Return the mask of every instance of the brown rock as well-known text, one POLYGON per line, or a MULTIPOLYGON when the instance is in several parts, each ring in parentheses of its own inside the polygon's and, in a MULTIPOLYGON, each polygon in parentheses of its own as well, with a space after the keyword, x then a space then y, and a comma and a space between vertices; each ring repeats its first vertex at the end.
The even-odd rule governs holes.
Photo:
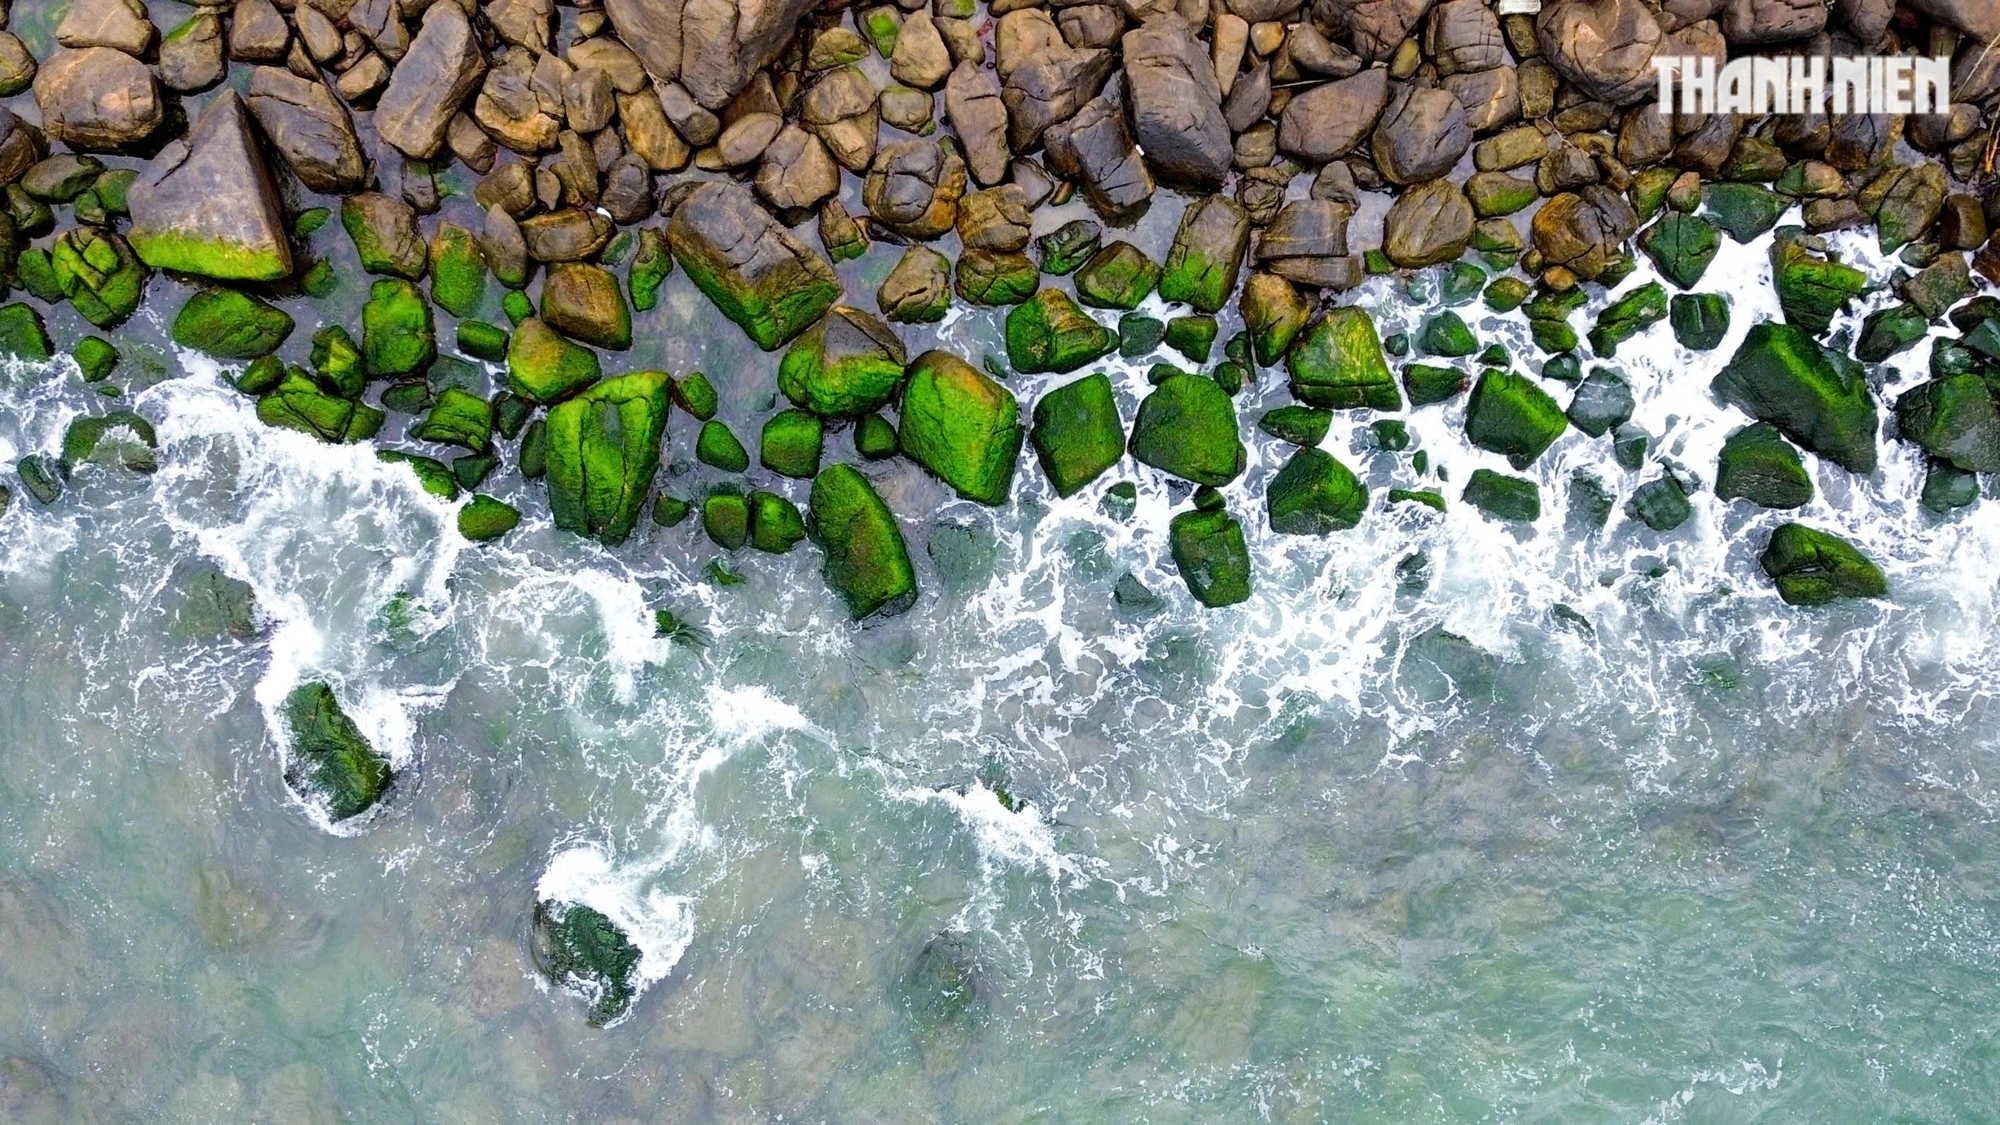
POLYGON ((1106 95, 1088 102, 1070 118, 1047 130, 1047 150, 1051 166, 1062 176, 1079 181, 1091 206, 1110 222, 1121 223, 1135 217, 1149 205, 1155 188, 1154 181, 1127 128, 1121 105, 1106 95))
POLYGON ((1819 33, 1827 23, 1827 7, 1824 0, 1725 0, 1721 7, 1721 27, 1729 43, 1741 46, 1755 46, 1803 39, 1819 33))
POLYGON ((348 102, 358 105, 368 104, 389 83, 390 69, 383 56, 372 52, 364 55, 352 66, 342 72, 336 83, 336 91, 348 102))
POLYGON ((952 58, 929 12, 920 10, 904 20, 890 63, 890 73, 898 82, 921 89, 934 90, 945 81, 953 66, 952 58))
MULTIPOLYGON (((636 95, 646 90, 652 82, 638 56, 621 42, 609 36, 599 36, 581 40, 571 45, 565 53, 565 60, 575 69, 594 68, 605 71, 611 78, 615 89, 622 95, 636 95)), ((494 7, 488 6, 489 18, 494 7)))
POLYGON ((1650 62, 1664 35, 1652 9, 1640 0, 1553 0, 1541 11, 1538 34, 1543 53, 1561 75, 1594 98, 1618 105, 1632 104, 1655 94, 1658 80, 1650 62))
POLYGON ((685 168, 693 152, 667 119, 658 96, 650 87, 637 93, 618 95, 619 114, 627 141, 633 153, 655 171, 671 172, 685 168))
POLYGON ((1391 183, 1408 185, 1449 173, 1472 144, 1472 130, 1457 99, 1445 90, 1408 84, 1396 91, 1376 124, 1370 144, 1378 167, 1391 183))
POLYGON ((347 110, 322 83, 301 79, 287 70, 261 66, 252 72, 248 105, 265 135, 304 185, 312 191, 330 194, 348 194, 364 187, 367 168, 360 144, 347 110))
POLYGON ((508 287, 518 289, 525 285, 532 265, 526 242, 518 222, 501 204, 495 203, 487 208, 484 224, 478 238, 479 247, 495 277, 508 287))
POLYGON ((758 158, 783 127, 783 119, 775 113, 750 113, 738 119, 723 129, 715 145, 716 156, 720 166, 730 168, 743 166, 758 158))
POLYGON ((1281 209, 1267 227, 1256 249, 1255 259, 1260 262, 1277 259, 1300 257, 1345 257, 1348 253, 1346 230, 1350 210, 1347 206, 1327 200, 1309 198, 1290 202, 1281 209))
POLYGON ((539 54, 547 52, 551 42, 552 19, 554 10, 553 0, 493 0, 483 6, 487 20, 502 41, 539 54))
POLYGON ((958 65, 947 80, 944 97, 947 118, 964 147, 966 160, 974 180, 983 185, 995 185, 1006 178, 1011 157, 1006 135, 1008 118, 998 77, 995 73, 967 61, 958 65))
POLYGON ((1564 193, 1549 200, 1535 215, 1531 223, 1531 237, 1546 266, 1566 268, 1583 280, 1593 280, 1614 260, 1621 256, 1623 243, 1637 230, 1638 216, 1623 196, 1602 185, 1590 185, 1575 193, 1564 193))
POLYGON ((1454 260, 1464 253, 1472 234, 1475 222, 1473 209, 1462 190, 1448 180, 1435 180, 1404 192, 1391 207, 1384 221, 1384 252, 1396 266, 1408 269, 1420 268, 1454 260))
POLYGON ((1122 42, 1127 103, 1135 141, 1162 180, 1200 190, 1214 190, 1227 177, 1231 160, 1231 138, 1221 110, 1221 91, 1211 63, 1180 16, 1172 13, 1149 18, 1141 27, 1125 33, 1122 42))
POLYGON ((152 75, 145 65, 128 54, 108 48, 94 47, 77 50, 59 49, 39 69, 32 86, 47 136, 78 151, 104 151, 147 139, 165 121, 165 108, 152 75))
POLYGON ((903 323, 929 322, 940 318, 949 299, 949 261, 936 251, 924 246, 910 246, 878 288, 877 297, 878 307, 887 320, 903 323))
POLYGON ((1022 191, 1017 185, 1008 184, 969 193, 962 198, 955 224, 963 245, 968 248, 997 253, 1017 252, 1025 248, 1030 238, 1032 220, 1022 191))
POLYGON ((1342 80, 1324 84, 1292 98, 1279 117, 1279 150, 1316 165, 1345 155, 1367 137, 1387 105, 1390 93, 1386 69, 1375 68, 1342 80))
POLYGON ((559 98, 551 98, 537 88, 534 71, 535 63, 526 51, 512 50, 486 73, 473 106, 473 117, 478 124, 502 144, 518 152, 531 154, 553 148, 560 134, 562 105, 559 98))
POLYGON ((208 103, 184 139, 172 142, 146 166, 127 194, 131 220, 128 238, 139 259, 154 268, 181 271, 224 280, 273 281, 292 273, 293 260, 281 202, 252 132, 249 113, 233 90, 226 90, 208 103))
MULTIPOLYGON (((803 116, 806 125, 820 137, 836 162, 850 171, 863 172, 872 162, 877 146, 881 113, 875 90, 865 75, 854 67, 840 67, 828 72, 806 92, 803 116)), ((929 94, 919 94, 928 102, 929 94)))
POLYGON ((1009 114, 1008 144, 1017 152, 1031 151, 1049 127, 1071 117, 1099 92, 1115 62, 1110 51, 1073 49, 1058 39, 1054 45, 1047 46, 1003 76, 1002 98, 1009 114))
POLYGON ((1488 70, 1505 65, 1509 59, 1498 18, 1484 0, 1446 0, 1431 11, 1425 37, 1426 52, 1431 56, 1441 76, 1488 70))
POLYGON ((230 56, 235 60, 257 63, 282 63, 285 59, 290 42, 290 28, 284 17, 270 0, 237 0, 231 18, 228 44, 230 56))
POLYGON ((786 125, 764 151, 763 159, 755 178, 755 186, 760 195, 782 215, 813 207, 839 190, 840 170, 818 137, 796 125, 786 125))
POLYGON ((1337 36, 1348 39, 1356 52, 1369 61, 1386 61, 1410 35, 1431 4, 1431 0, 1315 0, 1312 10, 1316 22, 1333 29, 1337 36))
POLYGON ((0 31, 0 97, 11 97, 29 88, 37 72, 36 60, 19 38, 8 32, 0 31))
POLYGON ((908 237, 926 239, 938 237, 954 225, 959 200, 966 187, 965 161, 931 141, 911 140, 882 146, 864 183, 863 196, 873 219, 908 237))
POLYGON ((616 107, 616 91, 609 74, 600 68, 572 69, 563 86, 563 99, 566 119, 570 128, 585 134, 596 133, 609 124, 616 107))
POLYGON ((427 159, 441 148, 452 115, 479 84, 487 66, 465 11, 453 3, 433 3, 426 11, 420 29, 380 97, 372 118, 377 135, 409 157, 427 159))
POLYGON ((55 39, 61 46, 73 48, 108 47, 136 56, 144 56, 153 45, 157 32, 139 0, 74 0, 55 28, 55 39))
POLYGON ((607 219, 593 210, 570 208, 529 218, 519 224, 520 233, 530 257, 541 263, 579 261, 595 256, 609 241, 614 229, 607 219))

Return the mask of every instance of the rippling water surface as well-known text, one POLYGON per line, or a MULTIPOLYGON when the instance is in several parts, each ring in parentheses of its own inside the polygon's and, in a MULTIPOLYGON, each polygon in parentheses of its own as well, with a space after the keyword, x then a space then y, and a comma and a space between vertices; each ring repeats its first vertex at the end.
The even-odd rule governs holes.
MULTIPOLYGON (((529 518, 500 545, 470 546, 404 468, 261 425, 212 364, 172 353, 132 405, 159 424, 161 471, 147 479, 87 468, 52 509, 20 497, 0 523, 0 1100, 19 1120, 209 1122, 1231 1122, 1972 1120, 2000 1103, 1994 680, 2000 521, 1991 502, 1944 521, 1919 508, 1920 459, 1894 442, 1871 479, 1814 464, 1818 497, 1798 518, 1850 537, 1884 565, 1894 599, 1795 611, 1780 604, 1754 561, 1778 515, 1696 494, 1691 522, 1662 536, 1622 514, 1594 532, 1567 519, 1572 472, 1591 468, 1623 499, 1644 480, 1574 430, 1536 465, 1546 512, 1532 533, 1489 522, 1455 498, 1472 468, 1505 466, 1462 441, 1462 402, 1407 415, 1433 473, 1369 444, 1368 414, 1341 415, 1325 443, 1376 490, 1362 526, 1321 540, 1271 535, 1261 495, 1285 448, 1256 434, 1248 474, 1225 491, 1257 558, 1255 597, 1224 612, 1194 606, 1165 557, 1164 527, 1186 490, 1132 463, 1064 501, 1027 465, 1005 509, 957 503, 905 464, 878 482, 909 534, 925 594, 909 615, 857 630, 818 579, 816 551, 733 559, 745 582, 718 586, 694 521, 609 551, 552 530, 539 487, 495 478, 529 518), (285 790, 272 723, 287 691, 323 678, 415 781, 358 832, 332 834, 285 790), (625 1021, 600 1030, 528 968, 526 922, 537 893, 591 902, 639 938, 647 988, 625 1021), (248 640, 190 634, 184 591, 202 566, 253 586, 264 630, 248 640), (1441 488, 1451 510, 1385 504, 1390 484, 1441 488), (661 607, 706 630, 707 647, 653 636, 661 607), (1102 487, 1137 480, 1136 516, 1105 515, 1102 487), (1112 587, 1131 573, 1158 601, 1122 605, 1112 587), (937 987, 963 972, 969 1000, 937 987)), ((1662 323, 1619 350, 1657 452, 1710 482, 1722 437, 1744 422, 1705 389, 1752 321, 1775 314, 1763 248, 1728 246, 1709 274, 1736 298, 1733 335, 1714 353, 1681 352, 1662 323)), ((769 407, 770 373, 677 276, 631 363, 715 372, 740 434, 769 407)), ((94 394, 65 361, 0 373, 0 460, 50 448, 94 394)), ((939 335, 972 358, 997 346, 997 316, 960 314, 939 335)), ((1391 333, 1424 315, 1381 278, 1360 293, 1391 333)), ((692 491, 692 428, 675 418, 668 486, 692 491)), ((1288 397, 1270 370, 1238 403, 1245 425, 1288 397)), ((1923 349, 1874 374, 1887 393, 1922 376, 1923 349)), ((1144 364, 1112 364, 1127 416, 1145 389, 1144 364)), ((1478 327, 1531 356, 1519 319, 1478 327)), ((851 266, 871 291, 894 251, 851 266)), ((1024 403, 1056 379, 1015 378, 1024 403)))

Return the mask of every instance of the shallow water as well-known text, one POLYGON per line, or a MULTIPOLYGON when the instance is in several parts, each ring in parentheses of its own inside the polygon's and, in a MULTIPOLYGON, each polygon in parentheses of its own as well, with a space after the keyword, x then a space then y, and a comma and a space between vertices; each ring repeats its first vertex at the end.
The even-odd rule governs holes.
MULTIPOLYGON (((506 473, 488 487, 529 516, 501 545, 470 546, 404 468, 261 426, 211 363, 180 355, 133 403, 160 427, 161 471, 148 479, 88 468, 53 509, 20 497, 0 523, 0 1050, 0 1103, 21 1120, 207 1122, 438 1121, 1227 1122, 1971 1120, 2000 1100, 1993 675, 2000 518, 1990 503, 1943 521, 1917 507, 1920 459, 1891 441, 1872 479, 1815 465, 1819 496, 1797 518, 1850 537, 1884 565, 1894 599, 1799 611, 1781 605, 1754 561, 1778 515, 1696 494, 1693 521, 1661 536, 1621 512, 1643 480, 1574 430, 1535 466, 1546 514, 1531 534, 1486 521, 1456 496, 1473 467, 1506 467, 1462 441, 1462 401, 1406 415, 1434 474, 1368 445, 1368 414, 1341 415, 1324 444, 1368 479, 1377 502, 1359 528, 1321 540, 1273 536, 1261 500, 1284 447, 1254 434, 1249 473, 1225 491, 1258 559, 1253 600, 1224 612, 1196 607, 1165 559, 1165 522, 1187 491, 1132 463, 1065 501, 1027 464, 1005 509, 957 503, 905 464, 878 481, 909 534, 925 594, 907 616, 857 630, 817 577, 817 552, 733 558, 743 584, 715 585, 697 520, 609 551, 552 530, 541 491, 506 473), (413 782, 358 830, 330 833, 284 786, 273 718, 288 689, 322 677, 413 782), (594 1030, 575 998, 540 987, 527 961, 527 917, 538 894, 591 903, 636 935, 648 986, 625 1021, 594 1030), (264 620, 255 639, 190 633, 187 576, 209 565, 253 586, 264 620), (1568 528, 1570 475, 1599 472, 1622 504, 1602 532, 1568 528), (1122 475, 1142 493, 1129 522, 1100 510, 1101 489, 1122 475), (707 647, 653 637, 659 607, 706 629, 707 647), (1385 504, 1390 484, 1440 487, 1451 510, 1385 504), (1111 589, 1129 571, 1160 600, 1121 607, 1111 589)), ((1619 349, 1657 450, 1709 482, 1722 437, 1744 422, 1705 390, 1750 323, 1775 313, 1763 248, 1729 245, 1708 279, 1736 297, 1733 335, 1711 354, 1681 352, 1663 323, 1619 349)), ((676 276, 629 363, 715 373, 740 435, 769 407, 770 368, 676 276)), ((0 373, 0 461, 49 448, 94 395, 65 361, 0 373)), ((962 313, 937 334, 972 358, 996 345, 996 315, 962 313)), ((1381 278, 1360 293, 1391 333, 1425 314, 1381 278)), ((669 488, 694 492, 689 420, 675 418, 669 488)), ((1244 423, 1289 398, 1270 370, 1238 403, 1244 423)), ((1145 389, 1144 364, 1111 364, 1127 415, 1145 389)), ((1924 349, 1878 371, 1887 393, 1920 377, 1924 349)), ((1519 318, 1476 327, 1530 356, 1519 318)), ((882 247, 852 268, 870 290, 894 254, 882 247)), ((1157 252, 1178 215, 1152 214, 1140 237, 1157 252)), ((1014 378, 1024 404, 1060 378, 1014 378)))

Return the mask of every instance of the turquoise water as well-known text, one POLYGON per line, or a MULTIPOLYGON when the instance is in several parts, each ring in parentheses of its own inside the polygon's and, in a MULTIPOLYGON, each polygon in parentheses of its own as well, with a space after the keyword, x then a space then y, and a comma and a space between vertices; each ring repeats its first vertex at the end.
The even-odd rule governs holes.
MULTIPOLYGON (((1255 597, 1226 612, 1194 606, 1165 558, 1164 525, 1184 491, 1132 463, 1068 501, 1026 469, 1007 508, 961 504, 905 464, 878 481, 910 537, 925 595, 907 616, 857 630, 818 578, 816 552, 735 558, 743 585, 716 586, 699 530, 651 528, 613 552, 553 530, 539 489, 496 478, 529 517, 502 545, 471 546, 403 468, 261 425, 212 364, 173 354, 131 403, 159 426, 161 470, 150 478, 88 467, 52 509, 18 496, 0 531, 0 1119, 40 1122, 866 1122, 1967 1121, 2000 1104, 1993 695, 2000 523, 1989 503, 1943 522, 1918 508, 1919 458, 1894 442, 1869 480, 1816 466, 1818 497, 1800 518, 1849 537, 1884 564, 1893 600, 1797 611, 1779 603, 1754 563, 1775 515, 1697 495, 1690 524, 1659 536, 1621 514, 1596 533, 1567 525, 1571 472, 1590 467, 1622 497, 1654 474, 1619 470, 1604 441, 1570 433, 1535 467, 1548 511, 1533 532, 1381 499, 1392 482, 1457 490, 1475 466, 1502 467, 1459 437, 1461 404, 1412 412, 1411 430, 1447 482, 1369 446, 1367 415, 1340 417, 1326 441, 1378 494, 1362 526, 1323 540, 1282 539, 1261 524, 1262 487, 1285 453, 1257 436, 1246 478, 1225 490, 1258 559, 1255 597), (359 829, 332 833, 286 790, 273 718, 288 689, 322 677, 416 782, 359 829), (579 1000, 538 984, 526 948, 537 894, 590 902, 635 934, 648 987, 622 1023, 591 1029, 579 1000), (188 594, 210 570, 250 584, 261 614, 253 637, 206 629, 188 594), (1099 508, 1100 488, 1121 475, 1141 488, 1129 522, 1099 508), (702 627, 705 647, 652 635, 660 607, 702 627), (1112 589, 1129 572, 1158 602, 1121 605, 1112 589)), ((1737 298, 1734 334, 1713 354, 1682 353, 1662 324, 1620 349, 1657 450, 1705 478, 1737 417, 1706 396, 1707 382, 1757 316, 1774 314, 1762 247, 1728 247, 1711 271, 1737 298)), ((742 424, 769 407, 768 368, 676 276, 633 361, 724 373, 725 417, 742 424)), ((64 361, 0 373, 0 460, 50 448, 94 395, 64 361)), ((1359 294, 1393 332, 1425 313, 1381 279, 1359 294)), ((968 313, 938 331, 965 355, 993 346, 995 317, 968 313)), ((1270 370, 1238 405, 1245 422, 1288 397, 1270 370)), ((1112 365, 1127 415, 1146 385, 1142 366, 1112 365)), ((1886 395, 1919 377, 1917 358, 1880 372, 1886 395)), ((682 473, 693 434, 678 417, 669 446, 682 473)), ((1526 354, 1519 322, 1481 328, 1526 354)), ((1024 402, 1054 381, 1015 378, 1024 402)))

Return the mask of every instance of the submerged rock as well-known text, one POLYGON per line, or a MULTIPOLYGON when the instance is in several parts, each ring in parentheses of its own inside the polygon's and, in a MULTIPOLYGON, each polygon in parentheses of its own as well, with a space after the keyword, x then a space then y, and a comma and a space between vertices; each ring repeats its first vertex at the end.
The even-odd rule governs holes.
POLYGON ((546 472, 552 515, 557 526, 615 547, 629 537, 642 512, 656 472, 669 409, 670 377, 663 372, 640 372, 609 379, 550 409, 547 418, 546 472))
POLYGON ((136 473, 149 474, 157 470, 157 437, 153 426, 148 420, 128 409, 100 415, 81 415, 67 426, 61 445, 60 463, 63 476, 68 477, 85 462, 117 466, 136 473))
POLYGON ((823 575, 828 585, 846 602, 854 620, 901 613, 914 603, 917 594, 914 572, 901 531, 894 516, 869 481, 852 465, 836 464, 823 469, 814 480, 808 507, 810 535, 824 552, 823 575))
POLYGON ((1006 502, 1024 434, 1018 422, 1018 405, 1012 392, 951 353, 933 349, 912 362, 903 396, 899 441, 903 453, 953 487, 961 497, 994 506, 1006 502))
POLYGON ((668 240, 677 261, 693 282, 764 350, 774 350, 806 329, 840 298, 841 287, 830 263, 795 238, 760 207, 747 189, 731 183, 707 183, 695 189, 675 208, 668 226, 668 240))
POLYGON ((1783 601, 1794 606, 1817 606, 1843 598, 1878 598, 1888 596, 1887 581, 1878 567, 1855 547, 1837 536, 1795 523, 1785 523, 1775 529, 1759 561, 1764 572, 1772 578, 1783 601))
POLYGON ((1178 570, 1193 596, 1205 606, 1219 608, 1246 601, 1251 593, 1250 559, 1240 523, 1224 510, 1196 510, 1177 514, 1169 523, 1170 552, 1178 570))
POLYGON ((282 711, 292 742, 284 779, 303 798, 323 805, 330 819, 339 823, 374 807, 388 792, 394 779, 388 758, 377 752, 340 706, 331 687, 323 682, 309 682, 294 689, 286 699, 282 711))
POLYGON ((636 994, 637 971, 642 957, 641 951, 615 923, 602 913, 584 905, 544 901, 535 906, 531 935, 531 955, 536 966, 551 983, 579 994, 588 1003, 587 1018, 590 1026, 603 1027, 625 1016, 636 994))

